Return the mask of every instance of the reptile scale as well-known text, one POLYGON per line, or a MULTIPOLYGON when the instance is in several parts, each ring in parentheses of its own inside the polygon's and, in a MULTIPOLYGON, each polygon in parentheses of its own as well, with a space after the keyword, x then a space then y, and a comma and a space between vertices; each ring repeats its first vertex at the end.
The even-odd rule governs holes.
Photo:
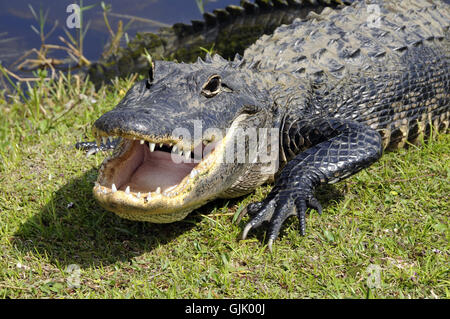
MULTIPOLYGON (((301 235, 305 233, 305 213, 308 208, 323 210, 314 195, 317 186, 338 182, 371 165, 381 157, 384 150, 400 148, 409 143, 416 144, 433 129, 446 132, 449 125, 450 97, 449 38, 450 8, 443 2, 419 0, 403 1, 360 1, 338 9, 326 8, 321 12, 279 27, 270 35, 263 35, 241 55, 230 61, 217 55, 192 63, 157 61, 151 64, 148 79, 137 82, 115 108, 101 116, 92 127, 97 140, 105 140, 100 148, 114 147, 113 153, 101 165, 93 193, 100 205, 124 218, 159 223, 179 221, 195 209, 217 198, 230 198, 248 194, 264 183, 273 182, 274 186, 266 198, 260 202, 251 204, 244 210, 252 216, 242 233, 242 239, 253 229, 268 221, 268 246, 270 250, 283 222, 290 216, 298 216, 301 235), (276 164, 275 172, 268 169, 268 163, 258 160, 230 161, 230 153, 235 157, 255 151, 255 145, 247 136, 240 151, 234 147, 236 139, 242 138, 242 132, 250 132, 252 128, 259 132, 276 130, 276 139, 267 138, 267 152, 277 151, 270 165, 276 164), (178 127, 190 134, 177 135, 178 127)), ((88 143, 78 143, 79 148, 93 147, 88 143)))

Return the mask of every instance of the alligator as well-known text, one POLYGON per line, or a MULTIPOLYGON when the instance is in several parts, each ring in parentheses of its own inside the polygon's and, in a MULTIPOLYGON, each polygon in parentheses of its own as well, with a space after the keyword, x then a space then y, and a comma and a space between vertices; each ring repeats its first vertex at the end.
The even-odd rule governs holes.
POLYGON ((319 186, 338 182, 368 167, 379 159, 384 151, 419 143, 433 131, 448 132, 450 109, 449 25, 450 11, 448 4, 435 1, 417 0, 405 1, 358 1, 340 10, 325 9, 318 15, 278 27, 272 35, 264 35, 254 44, 230 61, 218 55, 209 56, 194 63, 180 63, 165 61, 151 61, 147 78, 134 84, 117 106, 97 119, 93 125, 93 133, 101 147, 114 146, 112 153, 100 166, 98 178, 93 188, 94 197, 102 207, 124 218, 155 223, 168 223, 180 220, 197 208, 217 198, 231 198, 250 193, 264 183, 275 183, 263 201, 249 204, 242 212, 251 216, 241 234, 244 240, 251 230, 268 223, 267 244, 270 251, 286 218, 296 215, 299 220, 299 231, 304 236, 306 228, 305 213, 310 208, 322 213, 322 207, 314 193, 319 186))
POLYGON ((236 53, 243 54, 244 50, 264 34, 271 34, 279 25, 292 23, 295 18, 305 18, 310 12, 319 13, 326 7, 337 8, 352 1, 347 0, 257 0, 253 2, 242 0, 240 6, 230 5, 225 8, 204 13, 203 20, 193 20, 191 24, 176 23, 171 27, 160 28, 156 33, 144 32, 138 33, 124 48, 120 48, 113 54, 103 57, 97 62, 92 64, 87 71, 90 79, 98 87, 104 82, 108 83, 112 79, 116 77, 126 77, 133 73, 145 74, 148 70, 148 64, 145 57, 146 51, 155 59, 175 60, 179 62, 194 62, 198 56, 204 57, 206 53, 202 48, 214 50, 226 59, 233 58, 236 53))

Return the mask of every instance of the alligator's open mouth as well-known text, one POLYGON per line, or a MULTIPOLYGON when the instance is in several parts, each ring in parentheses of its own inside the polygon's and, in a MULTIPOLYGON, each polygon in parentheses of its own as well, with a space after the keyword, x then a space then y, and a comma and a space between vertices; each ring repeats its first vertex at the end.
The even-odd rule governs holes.
MULTIPOLYGON (((99 176, 94 189, 94 195, 101 205, 123 217, 136 220, 144 220, 154 222, 171 222, 182 219, 191 211, 208 200, 195 195, 195 188, 204 187, 198 193, 205 193, 204 186, 199 180, 217 166, 217 158, 219 150, 223 148, 222 141, 205 144, 201 142, 195 147, 184 147, 180 144, 174 144, 172 140, 159 138, 150 140, 146 140, 128 136, 122 139, 112 155, 104 161, 99 171, 99 176)), ((97 132, 97 134, 103 135, 105 133, 97 132)))
POLYGON ((126 150, 123 155, 117 158, 113 159, 114 162, 104 168, 108 171, 111 183, 112 191, 121 190, 127 193, 135 193, 140 198, 140 194, 165 193, 180 183, 182 179, 188 175, 196 165, 192 156, 193 152, 187 150, 185 157, 182 150, 178 153, 175 146, 162 143, 157 145, 144 140, 138 141, 133 141, 125 139, 122 147, 126 150))

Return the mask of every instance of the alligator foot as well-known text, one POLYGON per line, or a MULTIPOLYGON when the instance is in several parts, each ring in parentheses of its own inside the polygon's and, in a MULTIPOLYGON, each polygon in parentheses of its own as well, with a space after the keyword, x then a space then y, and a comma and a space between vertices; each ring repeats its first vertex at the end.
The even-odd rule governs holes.
POLYGON ((362 123, 339 119, 315 118, 313 119, 302 119, 296 122, 294 127, 298 135, 294 140, 305 141, 313 146, 304 151, 300 151, 283 169, 275 182, 275 185, 267 197, 261 202, 249 206, 247 212, 256 214, 243 230, 242 239, 246 238, 249 231, 260 226, 264 222, 269 222, 268 239, 268 247, 271 251, 273 243, 279 233, 281 226, 288 217, 295 215, 299 218, 301 235, 305 235, 306 225, 305 213, 308 207, 322 213, 322 208, 319 202, 314 196, 315 189, 319 186, 325 184, 332 184, 352 175, 375 162, 382 155, 381 136, 375 131, 362 123))
POLYGON ((104 143, 100 143, 99 145, 95 142, 88 142, 84 141, 75 143, 75 147, 76 149, 86 151, 86 157, 90 157, 89 156, 97 153, 100 151, 104 151, 111 150, 115 148, 117 144, 117 139, 112 141, 108 140, 104 143))
POLYGON ((306 226, 306 212, 307 208, 316 209, 320 215, 322 212, 322 207, 317 199, 313 195, 313 190, 305 185, 299 185, 299 190, 278 190, 278 188, 274 188, 267 198, 260 202, 249 204, 244 212, 254 216, 251 220, 245 227, 242 234, 242 239, 246 238, 249 231, 260 226, 265 222, 269 222, 268 239, 268 249, 272 252, 272 245, 279 233, 282 225, 288 217, 295 215, 299 218, 300 228, 301 235, 305 236, 306 226))

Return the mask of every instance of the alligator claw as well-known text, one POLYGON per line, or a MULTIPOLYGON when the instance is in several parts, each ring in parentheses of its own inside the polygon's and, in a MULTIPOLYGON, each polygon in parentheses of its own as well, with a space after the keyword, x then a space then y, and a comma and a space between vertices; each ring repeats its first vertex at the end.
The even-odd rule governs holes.
POLYGON ((297 215, 299 219, 300 233, 303 237, 306 233, 306 212, 307 208, 314 209, 321 215, 322 213, 322 207, 318 200, 314 197, 312 196, 306 199, 301 197, 295 199, 295 204, 297 215))
POLYGON ((276 192, 276 194, 264 200, 260 202, 248 205, 245 211, 249 213, 255 213, 255 215, 248 223, 243 230, 241 238, 245 239, 251 229, 257 228, 263 224, 263 222, 269 222, 268 237, 267 243, 269 251, 272 251, 273 243, 278 236, 282 225, 288 217, 295 215, 299 218, 300 233, 303 237, 306 232, 306 210, 309 208, 317 210, 320 215, 323 209, 318 200, 312 195, 312 191, 305 191, 301 192, 291 191, 284 191, 276 192))
POLYGON ((262 202, 259 202, 255 203, 251 203, 246 206, 240 213, 237 218, 235 222, 237 224, 239 224, 243 217, 248 214, 249 211, 256 211, 262 206, 262 202))
POLYGON ((86 158, 99 152, 99 148, 96 146, 91 148, 86 152, 86 158))

